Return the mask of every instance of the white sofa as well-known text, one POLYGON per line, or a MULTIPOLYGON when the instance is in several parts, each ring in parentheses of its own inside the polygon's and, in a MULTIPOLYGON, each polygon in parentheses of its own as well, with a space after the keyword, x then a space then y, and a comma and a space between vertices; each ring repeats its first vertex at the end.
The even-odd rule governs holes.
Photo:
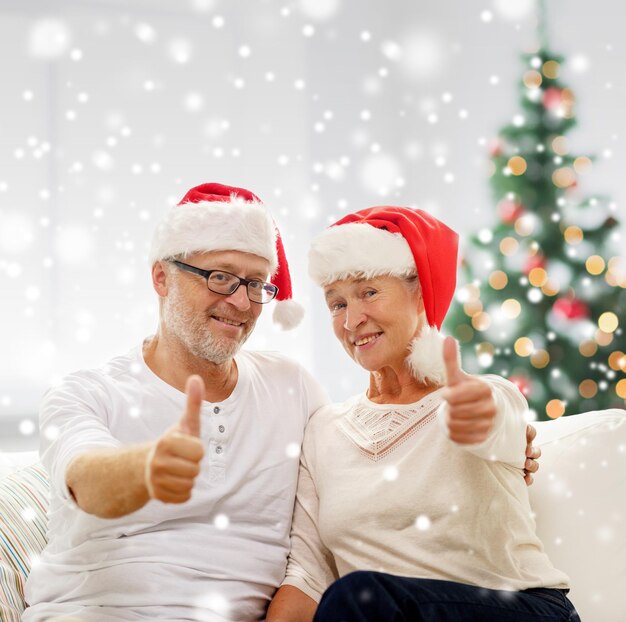
POLYGON ((626 622, 626 614, 622 591, 626 590, 626 410, 614 409, 591 412, 536 424, 538 432, 538 443, 542 450, 539 473, 529 490, 532 508, 536 514, 537 530, 552 561, 570 576, 572 589, 569 596, 576 606, 583 622, 626 622))
MULTIPOLYGON (((530 491, 531 504, 536 516, 538 533, 555 565, 569 574, 572 586, 570 595, 584 622, 626 622, 621 592, 626 589, 626 411, 615 409, 588 413, 536 424, 538 432, 537 444, 542 448, 540 470, 530 491)), ((19 622, 24 605, 23 586, 32 562, 45 544, 47 481, 35 452, 23 454, 0 454, 0 621, 5 622, 19 622)))

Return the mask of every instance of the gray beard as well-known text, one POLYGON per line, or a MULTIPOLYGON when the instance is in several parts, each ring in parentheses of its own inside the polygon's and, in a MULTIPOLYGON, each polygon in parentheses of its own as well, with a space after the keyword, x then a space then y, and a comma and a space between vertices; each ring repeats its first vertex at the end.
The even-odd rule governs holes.
POLYGON ((177 287, 173 286, 163 304, 162 315, 163 321, 169 333, 178 339, 189 352, 194 356, 215 364, 223 364, 233 359, 252 332, 254 324, 249 325, 239 341, 225 337, 218 337, 210 330, 211 312, 207 311, 201 314, 193 313, 182 301, 177 287))

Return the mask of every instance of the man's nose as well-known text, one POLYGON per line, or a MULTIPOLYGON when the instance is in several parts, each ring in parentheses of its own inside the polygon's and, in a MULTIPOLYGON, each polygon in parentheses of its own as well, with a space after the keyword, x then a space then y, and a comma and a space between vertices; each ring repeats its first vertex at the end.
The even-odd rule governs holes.
POLYGON ((247 287, 244 283, 240 283, 237 289, 233 293, 228 295, 227 298, 228 302, 240 310, 248 310, 251 305, 247 292, 247 287))

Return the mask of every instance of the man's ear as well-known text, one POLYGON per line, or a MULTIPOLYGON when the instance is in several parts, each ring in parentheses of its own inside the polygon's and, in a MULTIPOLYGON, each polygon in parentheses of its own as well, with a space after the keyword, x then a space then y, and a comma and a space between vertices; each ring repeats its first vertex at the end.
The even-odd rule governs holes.
POLYGON ((157 261, 153 264, 151 273, 153 288, 160 297, 166 297, 168 292, 168 274, 163 261, 157 261))

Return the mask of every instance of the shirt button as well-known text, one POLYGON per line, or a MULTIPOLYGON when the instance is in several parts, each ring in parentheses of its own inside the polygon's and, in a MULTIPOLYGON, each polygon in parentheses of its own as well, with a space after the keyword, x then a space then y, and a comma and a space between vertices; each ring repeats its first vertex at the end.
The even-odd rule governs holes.
POLYGON ((217 446, 215 450, 215 451, 217 454, 221 454, 223 450, 224 449, 220 446, 217 446))
POLYGON ((216 406, 215 406, 213 410, 214 413, 217 414, 220 412, 220 408, 216 406))
POLYGON ((223 425, 219 425, 218 429, 219 431, 219 432, 223 433, 225 431, 225 427, 223 425))

